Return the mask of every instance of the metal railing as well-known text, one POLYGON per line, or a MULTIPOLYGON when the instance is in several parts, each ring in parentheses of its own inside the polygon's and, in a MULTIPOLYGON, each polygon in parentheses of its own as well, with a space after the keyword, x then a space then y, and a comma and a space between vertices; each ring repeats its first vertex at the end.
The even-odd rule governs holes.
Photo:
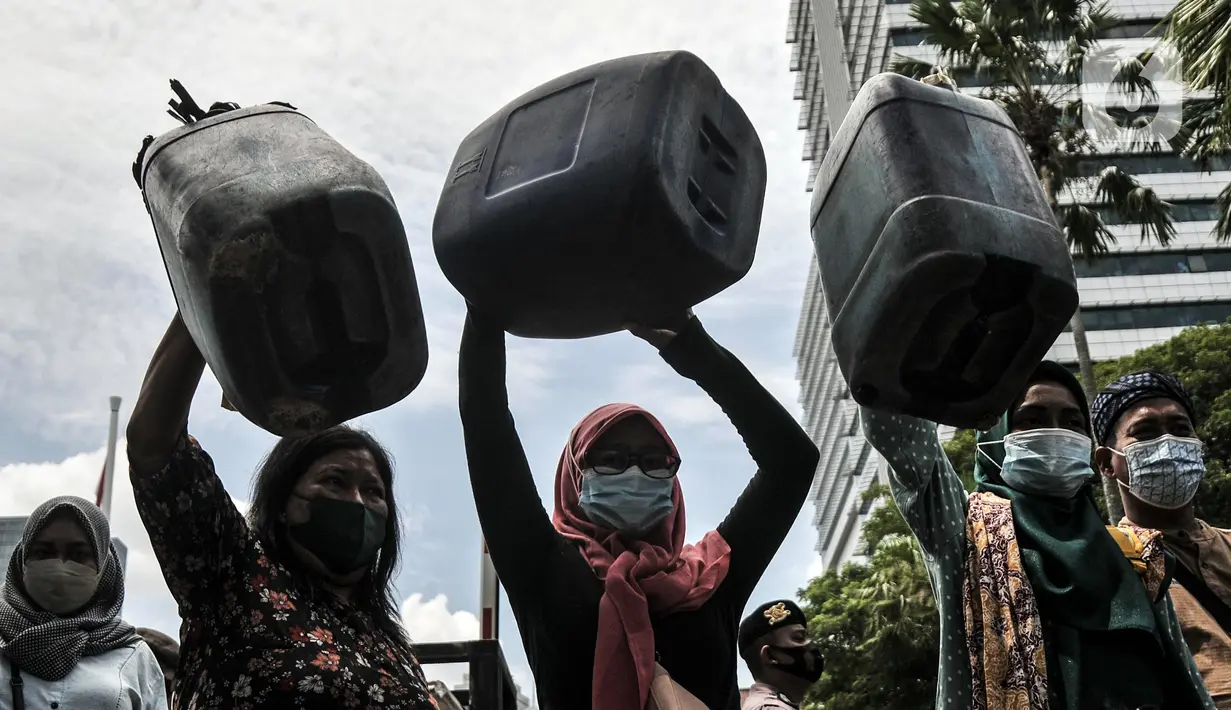
POLYGON ((469 667, 469 689, 452 691, 453 695, 468 710, 517 710, 518 692, 498 641, 494 639, 460 642, 415 644, 413 649, 421 665, 467 663, 469 667))

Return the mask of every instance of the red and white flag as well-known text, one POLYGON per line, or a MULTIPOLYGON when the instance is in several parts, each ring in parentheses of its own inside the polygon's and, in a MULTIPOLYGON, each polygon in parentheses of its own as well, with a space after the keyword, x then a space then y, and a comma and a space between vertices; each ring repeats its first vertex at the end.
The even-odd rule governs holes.
POLYGON ((104 495, 107 479, 107 472, 106 465, 105 463, 101 471, 96 496, 96 505, 101 508, 102 508, 104 500, 104 495))

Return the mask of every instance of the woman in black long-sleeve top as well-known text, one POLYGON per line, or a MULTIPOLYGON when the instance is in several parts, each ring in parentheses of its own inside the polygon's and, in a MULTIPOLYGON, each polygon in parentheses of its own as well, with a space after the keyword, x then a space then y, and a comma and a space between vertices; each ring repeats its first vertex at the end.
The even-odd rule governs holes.
POLYGON ((507 403, 504 333, 471 314, 466 321, 460 352, 460 405, 472 485, 482 529, 496 570, 506 589, 536 681, 541 710, 642 710, 656 662, 711 710, 738 709, 735 638, 741 613, 752 591, 789 530, 808 493, 819 458, 815 445, 789 414, 733 355, 714 342, 690 313, 678 330, 631 329, 634 334, 650 342, 679 374, 698 383, 728 415, 760 468, 723 522, 697 546, 683 546, 683 506, 675 476, 679 456, 655 418, 632 405, 610 405, 597 411, 575 429, 557 470, 555 515, 545 515, 507 403), (628 505, 636 500, 652 509, 639 513, 628 505))

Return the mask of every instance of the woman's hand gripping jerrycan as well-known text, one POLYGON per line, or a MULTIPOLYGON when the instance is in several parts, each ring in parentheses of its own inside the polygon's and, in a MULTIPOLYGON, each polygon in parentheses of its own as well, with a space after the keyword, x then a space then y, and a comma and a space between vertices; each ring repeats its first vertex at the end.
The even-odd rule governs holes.
POLYGON ((854 400, 864 406, 921 417, 960 428, 987 428, 1008 408, 1075 311, 1079 299, 1071 257, 1014 124, 997 104, 894 74, 880 74, 864 84, 830 146, 815 182, 811 212, 813 241, 832 329, 832 345, 854 400))
POLYGON ((544 338, 581 338, 618 331, 631 322, 654 325, 720 292, 742 278, 753 264, 766 184, 765 157, 759 138, 744 112, 702 60, 687 52, 673 51, 619 58, 588 67, 555 79, 512 101, 463 139, 445 182, 434 219, 433 242, 441 269, 452 284, 477 309, 517 336, 544 338))
POLYGON ((178 82, 171 82, 180 99, 169 112, 185 125, 157 138, 147 137, 133 169, 155 229, 168 274, 183 320, 234 408, 258 426, 280 436, 304 435, 392 405, 405 397, 422 381, 428 356, 425 326, 407 239, 391 194, 375 170, 342 147, 308 118, 287 104, 273 103, 246 108, 216 102, 208 113, 195 104, 178 82))

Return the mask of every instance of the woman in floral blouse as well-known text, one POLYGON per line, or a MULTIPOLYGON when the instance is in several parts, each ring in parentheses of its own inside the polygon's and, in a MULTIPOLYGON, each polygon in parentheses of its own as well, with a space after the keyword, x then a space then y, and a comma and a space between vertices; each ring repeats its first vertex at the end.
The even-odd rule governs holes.
POLYGON ((239 513, 214 470, 212 460, 186 431, 190 405, 205 364, 178 313, 153 356, 127 431, 130 470, 138 508, 182 618, 181 657, 175 692, 178 708, 436 708, 398 618, 390 581, 398 559, 399 524, 392 494, 392 470, 387 452, 367 434, 341 426, 301 439, 282 439, 273 449, 257 474, 249 520, 239 513))

